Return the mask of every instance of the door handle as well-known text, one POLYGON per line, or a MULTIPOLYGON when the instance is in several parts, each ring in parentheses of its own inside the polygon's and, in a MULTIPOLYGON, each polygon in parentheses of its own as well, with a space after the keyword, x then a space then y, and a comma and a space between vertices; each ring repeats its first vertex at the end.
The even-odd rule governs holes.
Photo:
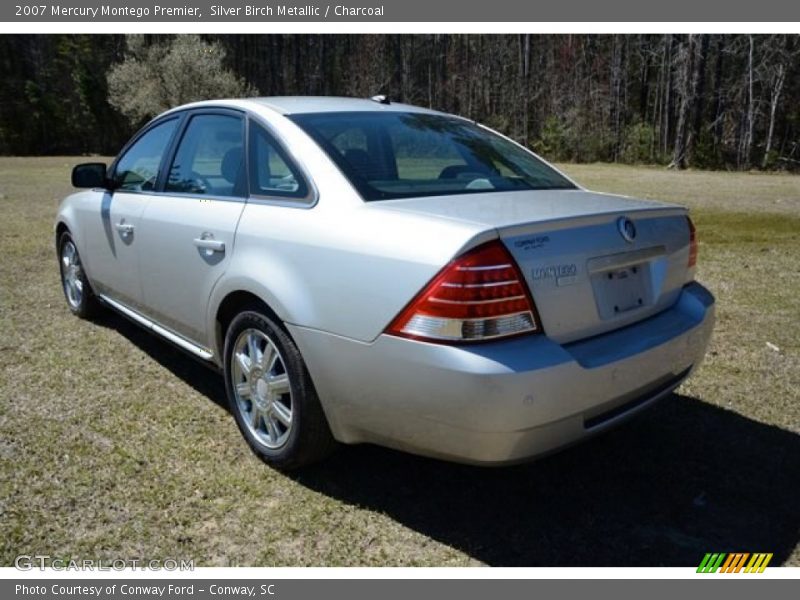
POLYGON ((225 252, 225 243, 222 241, 216 240, 211 237, 199 237, 201 238, 196 238, 192 241, 196 247, 214 252, 225 252))
POLYGON ((125 224, 124 219, 115 225, 115 227, 122 237, 126 237, 130 235, 134 232, 134 226, 126 223, 125 224))

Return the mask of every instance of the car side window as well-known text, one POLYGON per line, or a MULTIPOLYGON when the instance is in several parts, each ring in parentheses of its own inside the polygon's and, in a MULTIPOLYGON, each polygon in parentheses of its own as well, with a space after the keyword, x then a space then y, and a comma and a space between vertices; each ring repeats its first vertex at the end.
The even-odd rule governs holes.
POLYGON ((251 193, 258 195, 297 198, 305 198, 308 193, 308 188, 296 167, 291 162, 285 153, 266 130, 258 124, 251 122, 250 149, 251 166, 250 170, 251 186, 251 193))
POLYGON ((243 134, 241 117, 218 114, 200 114, 192 117, 185 130, 169 170, 166 191, 170 192, 231 197, 244 197, 246 193, 243 153, 243 134))
POLYGON ((127 191, 149 191, 154 189, 163 155, 175 130, 178 121, 177 117, 155 125, 146 132, 131 146, 127 150, 117 162, 114 172, 114 180, 116 189, 127 191))

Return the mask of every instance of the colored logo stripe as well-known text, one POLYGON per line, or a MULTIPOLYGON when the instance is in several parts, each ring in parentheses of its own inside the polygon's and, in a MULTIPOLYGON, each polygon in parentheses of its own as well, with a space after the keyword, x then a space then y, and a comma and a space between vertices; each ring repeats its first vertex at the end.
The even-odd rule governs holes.
POLYGON ((762 553, 760 554, 754 554, 744 571, 746 573, 752 573, 756 572, 761 573, 765 570, 773 555, 772 553, 766 554, 762 553))
POLYGON ((735 572, 737 573, 741 570, 750 554, 748 553, 730 553, 721 568, 721 573, 731 573, 735 572))
POLYGON ((773 556, 773 553, 755 553, 751 555, 750 553, 706 553, 697 570, 698 573, 714 573, 718 571, 721 573, 738 573, 743 571, 745 573, 763 573, 773 556))
POLYGON ((726 555, 725 553, 707 553, 701 562, 700 566, 698 567, 697 572, 702 573, 711 573, 716 572, 726 555))

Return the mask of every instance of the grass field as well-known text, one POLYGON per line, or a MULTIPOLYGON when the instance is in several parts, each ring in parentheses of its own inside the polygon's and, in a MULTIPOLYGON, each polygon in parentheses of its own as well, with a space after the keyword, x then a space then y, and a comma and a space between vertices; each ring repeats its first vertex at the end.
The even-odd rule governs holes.
POLYGON ((80 558, 183 558, 204 565, 696 565, 707 551, 775 552, 772 565, 800 563, 800 176, 687 172, 605 165, 564 165, 563 169, 588 188, 683 202, 691 206, 700 236, 699 278, 718 296, 718 323, 709 356, 699 372, 674 395, 616 432, 535 463, 507 469, 484 470, 418 458, 372 447, 344 448, 327 463, 290 477, 269 469, 251 455, 226 410, 220 378, 177 351, 110 313, 94 323, 71 317, 59 288, 51 224, 60 197, 69 192, 69 170, 75 158, 0 158, 0 415, 0 565, 10 565, 18 553, 80 558))

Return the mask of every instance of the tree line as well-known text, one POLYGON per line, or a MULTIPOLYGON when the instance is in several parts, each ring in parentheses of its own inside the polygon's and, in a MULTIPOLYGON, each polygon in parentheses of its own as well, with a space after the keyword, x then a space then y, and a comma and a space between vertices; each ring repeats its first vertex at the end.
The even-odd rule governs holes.
POLYGON ((643 35, 284 35, 127 36, 117 35, 0 35, 0 154, 115 153, 131 133, 147 119, 170 106, 206 97, 240 95, 340 95, 366 97, 381 93, 392 99, 468 116, 508 134, 554 161, 599 161, 659 164, 675 168, 750 169, 799 169, 800 160, 800 35, 643 35))

